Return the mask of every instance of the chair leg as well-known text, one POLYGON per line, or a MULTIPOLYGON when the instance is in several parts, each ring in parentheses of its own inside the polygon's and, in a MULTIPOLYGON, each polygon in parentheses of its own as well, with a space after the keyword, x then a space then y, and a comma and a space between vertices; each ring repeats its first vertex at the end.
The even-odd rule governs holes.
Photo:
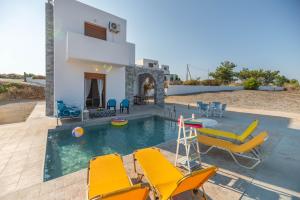
POLYGON ((134 172, 137 173, 136 166, 136 160, 134 154, 133 155, 133 160, 134 168, 134 172))
POLYGON ((205 152, 199 152, 202 154, 206 154, 215 147, 213 146, 209 147, 205 152))
POLYGON ((256 167, 257 165, 261 163, 261 159, 257 158, 253 158, 249 156, 243 155, 239 155, 242 157, 254 160, 256 160, 256 161, 253 165, 249 166, 244 165, 239 162, 232 152, 231 152, 227 150, 229 152, 236 164, 238 164, 238 165, 247 169, 252 169, 256 167))
POLYGON ((203 197, 205 200, 207 200, 206 194, 204 188, 204 186, 202 184, 203 197))

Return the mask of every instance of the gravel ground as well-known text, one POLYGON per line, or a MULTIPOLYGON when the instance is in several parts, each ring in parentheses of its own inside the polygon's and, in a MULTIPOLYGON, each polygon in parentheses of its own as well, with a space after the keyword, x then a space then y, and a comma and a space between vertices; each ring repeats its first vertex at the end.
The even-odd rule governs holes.
POLYGON ((278 92, 274 91, 251 91, 244 90, 240 91, 227 92, 207 93, 203 93, 188 95, 169 96, 164 100, 168 103, 194 104, 198 101, 208 102, 217 101, 225 103, 230 107, 247 108, 267 110, 288 112, 295 113, 300 113, 300 91, 282 91, 278 92))

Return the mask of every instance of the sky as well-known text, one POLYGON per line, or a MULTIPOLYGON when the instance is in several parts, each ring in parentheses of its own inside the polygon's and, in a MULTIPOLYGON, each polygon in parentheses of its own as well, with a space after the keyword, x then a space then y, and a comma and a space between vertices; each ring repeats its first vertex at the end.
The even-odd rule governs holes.
MULTIPOLYGON (((221 61, 229 60, 237 65, 237 70, 247 67, 251 69, 264 68, 262 69, 279 70, 283 74, 290 78, 300 79, 300 0, 294 0, 174 0, 82 0, 80 1, 126 19, 127 23, 127 40, 136 44, 136 58, 147 58, 159 60, 160 64, 166 64, 170 66, 171 73, 177 73, 184 79, 186 71, 186 65, 189 64, 193 78, 199 77, 203 79, 207 78, 208 71, 214 71, 221 61)), ((30 72, 40 74, 45 74, 45 19, 44 6, 45 0, 0 0, 0 73, 17 73, 30 72)))

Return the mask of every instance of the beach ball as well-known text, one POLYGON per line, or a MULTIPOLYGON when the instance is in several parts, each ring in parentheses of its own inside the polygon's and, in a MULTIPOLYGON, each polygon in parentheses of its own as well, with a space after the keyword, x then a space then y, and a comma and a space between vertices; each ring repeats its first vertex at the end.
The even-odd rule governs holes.
POLYGON ((82 136, 84 133, 84 129, 81 127, 75 127, 72 131, 72 136, 77 137, 77 138, 82 136))

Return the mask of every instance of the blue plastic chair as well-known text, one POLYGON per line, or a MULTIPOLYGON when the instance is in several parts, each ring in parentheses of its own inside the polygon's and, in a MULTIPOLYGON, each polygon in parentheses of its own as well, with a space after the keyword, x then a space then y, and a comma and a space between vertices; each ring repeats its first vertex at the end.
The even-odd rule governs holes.
POLYGON ((201 101, 197 101, 197 109, 200 110, 201 109, 201 105, 204 103, 201 101))
POLYGON ((109 99, 107 103, 107 108, 109 111, 112 107, 115 111, 116 109, 116 100, 114 99, 109 99))
POLYGON ((127 99, 123 99, 121 103, 120 104, 120 113, 123 113, 124 109, 127 109, 127 114, 129 114, 129 100, 127 99))
POLYGON ((209 117, 210 113, 210 105, 209 104, 201 103, 200 106, 200 115, 202 116, 204 114, 207 116, 205 117, 209 117))

